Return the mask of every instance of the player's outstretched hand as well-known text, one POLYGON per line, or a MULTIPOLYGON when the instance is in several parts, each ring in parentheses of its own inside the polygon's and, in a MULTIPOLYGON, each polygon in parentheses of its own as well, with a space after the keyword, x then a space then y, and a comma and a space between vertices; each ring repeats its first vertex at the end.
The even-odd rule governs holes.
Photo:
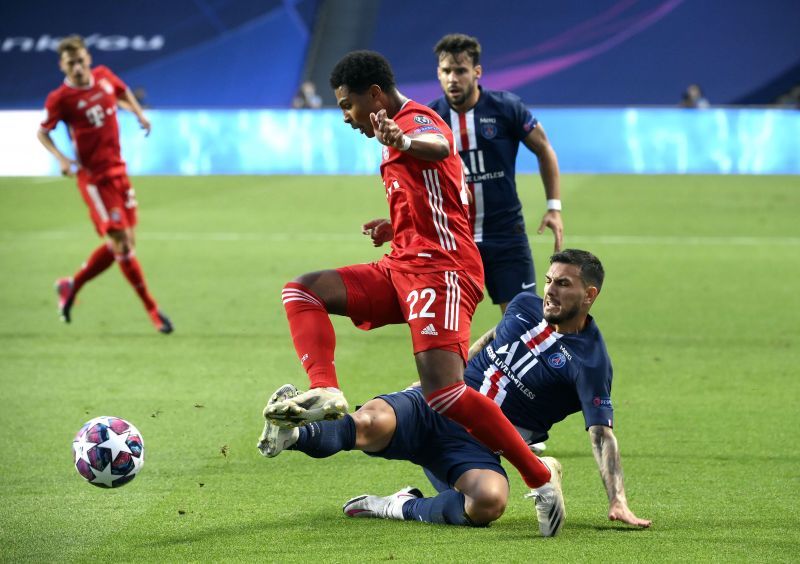
POLYGON ((362 233, 370 237, 374 246, 379 247, 393 238, 393 229, 390 220, 381 218, 372 220, 366 223, 362 227, 362 233))
POLYGON ((642 519, 638 517, 628 508, 627 504, 618 502, 611 502, 609 509, 608 516, 611 521, 621 521, 630 525, 644 528, 651 527, 652 520, 642 519))
POLYGON ((402 148, 404 133, 394 121, 386 116, 386 110, 383 109, 378 112, 370 114, 370 118, 376 138, 381 144, 398 148, 402 148))
POLYGON ((560 211, 554 210, 548 210, 544 215, 537 231, 538 234, 542 234, 546 228, 550 228, 553 232, 555 238, 554 251, 557 252, 561 250, 563 242, 563 224, 560 211))
POLYGON ((59 158, 59 164, 61 172, 63 176, 72 177, 75 175, 75 171, 78 165, 76 161, 71 159, 63 158, 59 158))
POLYGON ((144 116, 143 115, 138 117, 139 125, 140 123, 141 128, 145 130, 145 136, 149 136, 149 135, 151 131, 151 124, 148 119, 144 116))

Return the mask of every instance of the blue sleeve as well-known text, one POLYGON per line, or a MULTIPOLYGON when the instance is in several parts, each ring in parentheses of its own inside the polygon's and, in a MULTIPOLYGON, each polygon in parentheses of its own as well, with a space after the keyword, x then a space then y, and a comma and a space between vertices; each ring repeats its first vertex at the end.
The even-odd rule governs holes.
POLYGON ((601 425, 613 428, 613 408, 611 398, 611 390, 612 370, 609 363, 603 363, 598 366, 585 367, 581 370, 576 382, 576 386, 587 430, 591 425, 601 425))
POLYGON ((528 319, 534 325, 538 323, 543 318, 542 309, 542 298, 537 295, 530 292, 521 292, 514 297, 509 303, 503 318, 514 317, 518 315, 528 319))
POLYGON ((507 101, 507 106, 511 112, 511 117, 513 125, 513 130, 520 141, 523 139, 537 126, 538 121, 531 113, 518 97, 511 95, 507 101))

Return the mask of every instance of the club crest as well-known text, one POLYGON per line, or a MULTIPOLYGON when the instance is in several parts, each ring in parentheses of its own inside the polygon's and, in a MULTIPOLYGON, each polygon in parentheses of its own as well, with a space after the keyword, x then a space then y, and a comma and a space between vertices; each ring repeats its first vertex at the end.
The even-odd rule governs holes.
POLYGON ((557 352, 548 356, 547 361, 550 366, 554 368, 560 368, 564 366, 566 362, 566 357, 562 352, 557 352))
POLYGON ((481 124, 481 132, 484 138, 489 139, 493 139, 497 134, 498 130, 496 124, 487 123, 481 124))

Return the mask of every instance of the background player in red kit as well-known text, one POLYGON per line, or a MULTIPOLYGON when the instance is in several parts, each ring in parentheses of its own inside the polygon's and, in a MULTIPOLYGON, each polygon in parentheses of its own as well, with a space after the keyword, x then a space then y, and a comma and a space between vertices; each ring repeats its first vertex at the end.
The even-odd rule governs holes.
MULTIPOLYGON (((396 88, 390 65, 380 54, 368 51, 356 51, 345 56, 333 69, 330 82, 347 125, 384 144, 381 171, 392 223, 367 224, 365 228, 376 244, 391 240, 392 251, 378 262, 304 274, 285 286, 282 295, 295 348, 310 380, 311 390, 296 396, 273 394, 263 413, 269 422, 291 426, 321 419, 335 419, 347 414, 347 402, 340 390, 334 365, 335 334, 328 314, 348 315, 358 327, 367 330, 388 324, 407 323, 411 331, 416 364, 426 401, 434 410, 463 425, 477 439, 503 455, 519 469, 529 487, 536 488, 551 481, 551 471, 531 451, 494 402, 465 385, 463 378, 473 312, 482 297, 483 275, 480 256, 472 238, 463 170, 450 129, 432 109, 405 98, 396 88)), ((559 480, 558 472, 552 471, 553 480, 559 480)))
POLYGON ((84 284, 103 272, 116 260, 122 272, 142 301, 152 322, 158 331, 167 334, 173 331, 172 323, 159 309, 147 288, 142 270, 135 253, 134 229, 137 222, 137 205, 120 152, 119 129, 116 114, 118 102, 131 110, 148 134, 151 127, 135 97, 127 86, 105 66, 91 67, 91 59, 81 36, 70 36, 61 41, 58 47, 60 68, 65 75, 64 83, 48 95, 45 103, 47 115, 38 132, 39 141, 58 159, 62 174, 69 176, 77 175, 77 183, 82 196, 89 208, 91 218, 99 235, 108 239, 94 250, 86 262, 72 278, 61 278, 56 283, 61 318, 68 324, 71 320, 71 311, 76 296, 84 284), (72 160, 59 150, 49 135, 60 121, 65 121, 76 149, 77 161, 72 160))

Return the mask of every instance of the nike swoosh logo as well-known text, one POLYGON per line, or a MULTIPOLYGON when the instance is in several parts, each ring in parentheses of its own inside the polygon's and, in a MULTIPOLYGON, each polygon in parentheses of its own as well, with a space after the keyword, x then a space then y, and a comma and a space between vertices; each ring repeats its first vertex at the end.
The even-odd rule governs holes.
POLYGON ((523 282, 521 286, 523 290, 525 290, 533 287, 537 284, 535 282, 528 284, 524 283, 523 282))
POLYGON ((518 314, 516 314, 515 317, 522 321, 526 323, 530 323, 530 322, 522 317, 518 314))

